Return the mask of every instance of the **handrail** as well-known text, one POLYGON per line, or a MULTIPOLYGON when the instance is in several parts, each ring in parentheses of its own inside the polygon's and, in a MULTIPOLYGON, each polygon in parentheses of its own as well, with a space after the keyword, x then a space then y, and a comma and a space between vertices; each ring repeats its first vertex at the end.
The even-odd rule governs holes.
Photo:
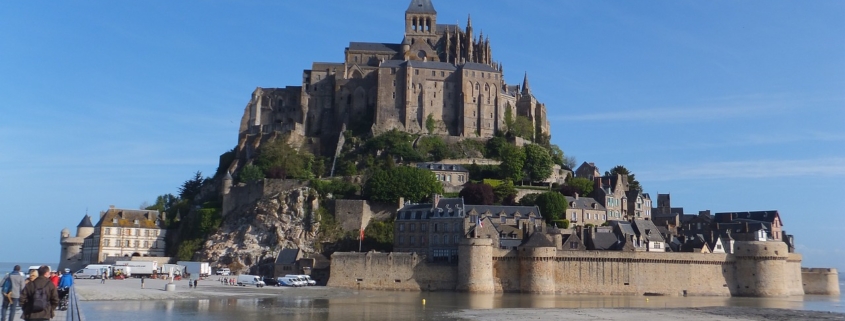
POLYGON ((69 321, 85 321, 86 319, 80 308, 78 304, 78 297, 75 290, 75 286, 71 286, 69 290, 68 297, 68 304, 66 320, 69 321))

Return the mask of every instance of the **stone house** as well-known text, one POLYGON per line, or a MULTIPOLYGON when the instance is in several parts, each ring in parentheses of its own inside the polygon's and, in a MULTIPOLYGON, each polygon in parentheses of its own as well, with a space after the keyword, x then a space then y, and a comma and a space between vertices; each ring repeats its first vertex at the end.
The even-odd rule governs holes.
POLYGON ((593 163, 583 162, 575 171, 575 177, 584 178, 592 181, 597 178, 602 176, 597 166, 593 163))
POLYGON ((444 191, 451 192, 460 191, 465 183, 467 183, 469 178, 469 171, 461 165, 434 163, 417 163, 416 166, 421 169, 426 169, 434 173, 437 179, 444 186, 444 191))
POLYGON ((603 176, 594 179, 594 189, 591 196, 604 206, 607 212, 607 220, 623 220, 627 215, 628 207, 626 193, 628 184, 626 175, 617 174, 613 176, 603 176))
POLYGON ((664 252, 667 245, 666 241, 652 221, 641 219, 636 219, 631 221, 631 225, 639 238, 640 242, 645 246, 647 252, 664 252))
MULTIPOLYGON (((304 252, 298 248, 291 248, 287 249, 282 249, 279 253, 276 259, 274 269, 274 277, 284 276, 288 274, 310 274, 310 270, 306 273, 300 264, 300 260, 304 257, 304 252)), ((314 267, 311 263, 309 267, 314 267)))
POLYGON ((562 234, 561 243, 558 249, 565 251, 583 251, 587 250, 587 248, 583 241, 578 235, 577 233, 571 233, 569 234, 562 234))
POLYGON ((781 219, 777 210, 772 210, 768 211, 735 212, 715 213, 713 221, 717 223, 741 223, 745 222, 752 223, 765 223, 766 231, 768 238, 777 241, 783 241, 783 225, 781 219))
POLYGON ((406 203, 397 213, 394 228, 394 252, 413 252, 426 256, 430 262, 457 262, 458 248, 461 239, 477 236, 476 231, 495 239, 500 248, 510 248, 519 244, 525 237, 536 230, 542 230, 544 223, 538 207, 509 206, 464 205, 462 198, 442 198, 437 194, 429 204, 416 204, 406 203), (480 221, 484 230, 475 230, 480 221))
POLYGON ((81 250, 82 265, 101 263, 110 257, 165 257, 165 240, 167 232, 165 225, 166 214, 155 210, 145 210, 121 209, 111 206, 108 210, 100 212, 100 220, 90 228, 90 217, 86 217, 80 225, 85 225, 90 233, 84 238, 81 250))
POLYGON ((583 226, 590 224, 597 226, 604 224, 607 220, 607 211, 601 203, 590 197, 581 197, 576 193, 574 197, 567 196, 568 207, 566 211, 565 219, 569 220, 573 226, 583 226))
POLYGON ((652 202, 648 193, 643 193, 639 191, 633 190, 626 192, 627 204, 627 214, 625 218, 629 220, 638 219, 651 219, 652 202))

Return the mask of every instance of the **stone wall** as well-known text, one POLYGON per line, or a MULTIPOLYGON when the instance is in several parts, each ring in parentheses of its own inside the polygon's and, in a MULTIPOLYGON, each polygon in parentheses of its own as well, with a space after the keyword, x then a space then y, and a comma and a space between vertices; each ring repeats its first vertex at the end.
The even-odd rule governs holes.
POLYGON ((802 270, 801 265, 802 259, 802 255, 797 253, 790 253, 786 263, 786 271, 785 271, 788 282, 786 286, 790 296, 802 296, 805 294, 802 283, 802 270))
POLYGON ((427 263, 424 256, 419 256, 413 253, 380 253, 376 252, 360 253, 347 253, 337 252, 332 255, 332 269, 331 276, 327 285, 333 287, 382 290, 409 291, 454 291, 457 278, 457 266, 427 263))
POLYGON ((838 275, 834 269, 803 270, 804 285, 803 291, 790 289, 801 282, 801 275, 797 273, 801 255, 781 252, 780 242, 738 242, 737 250, 746 254, 738 256, 726 254, 670 253, 598 251, 557 251, 553 248, 533 248, 514 250, 503 250, 484 246, 479 238, 462 243, 459 249, 460 257, 475 260, 461 260, 458 266, 432 265, 425 263, 424 257, 408 253, 336 253, 332 258, 332 277, 329 286, 390 290, 452 290, 484 293, 497 292, 557 293, 562 294, 701 296, 777 296, 819 293, 826 294, 838 293, 838 275))
POLYGON ((378 203, 362 200, 339 200, 334 200, 334 210, 335 216, 339 222, 343 231, 351 231, 366 228, 372 219, 380 221, 387 220, 395 216, 397 210, 398 204, 388 204, 378 203))
POLYGON ((809 295, 840 295, 840 290, 837 270, 832 268, 803 268, 801 271, 803 282, 803 291, 809 295))

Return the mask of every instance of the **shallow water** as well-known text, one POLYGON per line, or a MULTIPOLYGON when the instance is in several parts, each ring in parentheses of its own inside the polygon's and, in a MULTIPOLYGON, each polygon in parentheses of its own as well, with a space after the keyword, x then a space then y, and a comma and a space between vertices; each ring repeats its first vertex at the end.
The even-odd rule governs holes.
POLYGON ((464 309, 524 308, 670 308, 726 306, 754 307, 845 312, 841 297, 812 296, 781 298, 668 297, 614 296, 558 296, 515 294, 480 295, 456 293, 418 293, 364 291, 337 298, 316 298, 288 294, 273 298, 247 299, 209 299, 195 300, 87 302, 80 303, 88 320, 122 319, 144 321, 227 320, 420 320, 454 320, 446 314, 464 309))

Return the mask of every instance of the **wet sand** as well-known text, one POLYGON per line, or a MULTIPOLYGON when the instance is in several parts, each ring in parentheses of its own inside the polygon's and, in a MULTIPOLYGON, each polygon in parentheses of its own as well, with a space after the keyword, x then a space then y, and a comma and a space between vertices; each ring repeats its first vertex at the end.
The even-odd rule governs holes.
MULTIPOLYGON (((647 320, 653 321, 670 320, 696 321, 701 320, 845 320, 845 314, 813 311, 770 308, 738 307, 696 307, 694 308, 586 308, 561 309, 547 308, 514 308, 468 309, 447 313, 450 317, 458 319, 495 321, 516 320, 647 320)), ((235 298, 239 299, 268 298, 283 296, 295 296, 299 298, 312 299, 356 298, 358 294, 355 290, 320 287, 305 287, 301 288, 273 287, 258 288, 253 286, 245 287, 224 285, 215 279, 200 281, 197 288, 188 288, 188 281, 175 281, 176 291, 164 291, 167 280, 145 280, 143 290, 140 279, 108 280, 102 285, 99 280, 76 280, 76 290, 81 301, 92 301, 189 300, 219 298, 235 298)))
POLYGON ((739 307, 707 307, 703 308, 661 309, 635 309, 631 308, 609 309, 504 309, 482 310, 463 310, 449 315, 458 318, 468 320, 496 321, 513 320, 625 320, 674 321, 680 320, 689 321, 722 320, 740 321, 751 320, 845 320, 845 314, 813 311, 739 307))

